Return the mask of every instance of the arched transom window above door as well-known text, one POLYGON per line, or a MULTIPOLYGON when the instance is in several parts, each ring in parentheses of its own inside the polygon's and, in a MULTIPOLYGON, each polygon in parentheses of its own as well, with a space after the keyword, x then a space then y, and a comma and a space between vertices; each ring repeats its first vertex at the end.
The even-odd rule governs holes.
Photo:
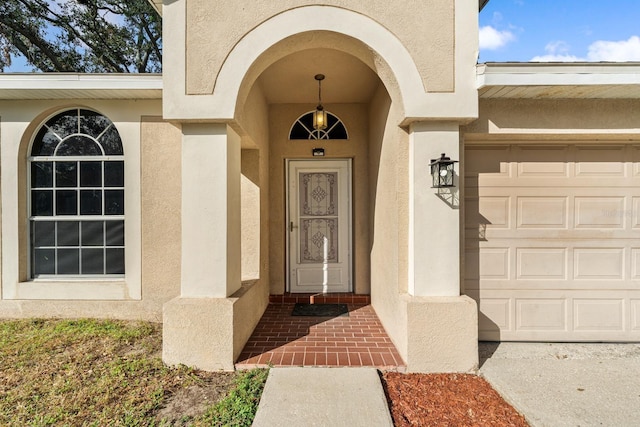
POLYGON ((313 117, 314 111, 310 111, 302 115, 295 121, 290 130, 289 137, 290 140, 319 140, 348 139, 348 135, 347 130, 342 121, 335 115, 327 111, 327 128, 320 130, 314 129, 313 124, 313 117))

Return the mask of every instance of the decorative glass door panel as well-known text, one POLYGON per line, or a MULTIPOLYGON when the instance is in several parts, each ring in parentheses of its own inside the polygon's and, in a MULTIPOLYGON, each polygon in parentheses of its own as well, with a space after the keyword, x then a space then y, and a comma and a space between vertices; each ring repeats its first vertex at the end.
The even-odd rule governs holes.
POLYGON ((348 292, 351 286, 350 233, 351 224, 350 189, 350 160, 308 160, 306 161, 289 161, 289 192, 288 196, 289 206, 289 287, 291 292, 348 292))

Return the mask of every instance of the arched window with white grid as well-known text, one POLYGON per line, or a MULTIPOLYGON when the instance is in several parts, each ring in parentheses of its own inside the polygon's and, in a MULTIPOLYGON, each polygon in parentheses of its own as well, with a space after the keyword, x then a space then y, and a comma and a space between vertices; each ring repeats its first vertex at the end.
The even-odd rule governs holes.
POLYGON ((45 122, 38 131, 32 144, 29 158, 29 209, 30 275, 33 279, 51 277, 121 277, 125 274, 124 194, 124 153, 120 135, 111 120, 97 112, 86 109, 77 108, 60 112, 45 122))

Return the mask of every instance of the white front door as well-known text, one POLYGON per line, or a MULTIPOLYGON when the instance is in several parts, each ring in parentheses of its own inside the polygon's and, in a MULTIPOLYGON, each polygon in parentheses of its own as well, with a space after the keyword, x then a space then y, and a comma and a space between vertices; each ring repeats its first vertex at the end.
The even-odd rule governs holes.
POLYGON ((290 292, 351 292, 351 160, 322 160, 288 160, 288 219, 288 283, 290 292))

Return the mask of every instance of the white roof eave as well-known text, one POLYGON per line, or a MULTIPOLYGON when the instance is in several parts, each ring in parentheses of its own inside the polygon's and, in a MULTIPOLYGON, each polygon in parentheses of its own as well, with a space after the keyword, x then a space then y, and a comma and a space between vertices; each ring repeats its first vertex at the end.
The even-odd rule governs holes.
POLYGON ((0 73, 0 99, 18 99, 23 95, 25 99, 47 99, 66 98, 74 94, 80 94, 84 97, 111 98, 161 98, 162 94, 162 75, 158 74, 91 74, 69 73, 14 73, 4 74, 0 73))
POLYGON ((477 89, 494 86, 553 86, 598 85, 602 86, 615 85, 640 85, 640 63, 628 63, 486 63, 477 65, 477 89))

